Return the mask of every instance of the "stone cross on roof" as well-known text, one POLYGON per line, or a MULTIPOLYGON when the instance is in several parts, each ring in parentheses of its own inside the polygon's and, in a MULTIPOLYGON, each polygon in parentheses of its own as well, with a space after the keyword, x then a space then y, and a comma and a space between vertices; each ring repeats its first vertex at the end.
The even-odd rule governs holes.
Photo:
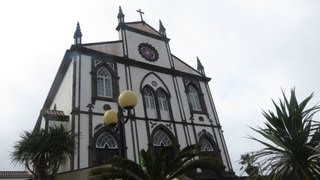
POLYGON ((141 9, 140 9, 136 11, 140 14, 141 21, 143 21, 142 13, 143 14, 144 14, 143 10, 142 12, 141 9))

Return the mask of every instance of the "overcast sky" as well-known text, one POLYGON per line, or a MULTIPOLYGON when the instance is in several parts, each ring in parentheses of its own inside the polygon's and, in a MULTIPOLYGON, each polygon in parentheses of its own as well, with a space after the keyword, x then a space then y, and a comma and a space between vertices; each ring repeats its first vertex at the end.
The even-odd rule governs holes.
POLYGON ((167 36, 171 39, 170 44, 172 53, 195 68, 197 55, 205 68, 207 76, 212 77, 210 86, 233 164, 234 171, 240 173, 237 161, 243 153, 257 150, 262 147, 244 137, 248 135, 255 135, 248 126, 256 127, 263 125, 262 109, 268 109, 272 108, 271 99, 278 99, 281 95, 281 87, 286 92, 295 87, 300 100, 314 91, 315 97, 312 103, 318 103, 320 99, 319 66, 320 50, 320 1, 313 1, 245 0, 163 0, 159 1, 139 0, 59 0, 52 1, 34 0, 0 1, 0 45, 1 53, 0 80, 1 84, 0 103, 1 114, 0 139, 0 170, 16 170, 22 168, 12 166, 9 154, 13 145, 18 139, 23 130, 31 130, 34 126, 40 111, 66 49, 70 47, 73 42, 73 35, 77 22, 80 21, 83 37, 83 43, 118 40, 118 35, 116 30, 118 6, 121 5, 127 22, 140 20, 139 15, 136 10, 141 8, 145 12, 144 19, 148 24, 158 29, 158 22, 160 18, 167 30, 167 36))

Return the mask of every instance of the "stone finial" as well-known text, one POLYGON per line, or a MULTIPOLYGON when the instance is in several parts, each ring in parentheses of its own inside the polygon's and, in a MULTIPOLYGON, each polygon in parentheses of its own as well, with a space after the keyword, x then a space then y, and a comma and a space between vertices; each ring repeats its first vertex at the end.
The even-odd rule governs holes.
POLYGON ((159 21, 159 30, 160 34, 161 34, 166 37, 166 30, 161 21, 160 19, 159 21))
POLYGON ((198 57, 197 58, 197 69, 201 74, 205 75, 204 68, 200 61, 198 57))
POLYGON ((82 42, 82 35, 79 22, 78 21, 77 25, 74 35, 74 44, 81 44, 82 42))
POLYGON ((123 14, 121 6, 119 6, 119 12, 117 16, 119 23, 124 23, 124 19, 125 15, 123 14))

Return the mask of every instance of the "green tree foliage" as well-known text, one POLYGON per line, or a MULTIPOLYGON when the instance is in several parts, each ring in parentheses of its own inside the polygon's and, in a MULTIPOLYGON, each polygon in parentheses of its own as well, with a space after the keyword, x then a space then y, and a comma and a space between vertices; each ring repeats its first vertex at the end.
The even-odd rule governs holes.
POLYGON ((320 126, 319 122, 313 120, 314 114, 318 112, 320 107, 316 105, 308 108, 307 105, 314 95, 312 94, 299 103, 296 98, 295 90, 291 90, 291 96, 289 100, 283 92, 283 100, 280 99, 278 105, 273 101, 275 112, 269 111, 262 113, 266 119, 265 128, 251 128, 262 136, 267 140, 261 140, 254 137, 250 138, 264 145, 265 148, 254 153, 255 160, 259 161, 267 176, 272 179, 299 179, 308 180, 315 179, 320 176, 320 152, 319 148, 320 138, 320 126))
POLYGON ((25 165, 28 170, 32 173, 35 179, 39 179, 44 180, 49 179, 53 179, 58 170, 59 166, 65 163, 66 159, 72 155, 74 151, 76 142, 76 135, 67 130, 62 126, 57 126, 51 127, 47 130, 41 129, 37 131, 32 132, 26 131, 21 135, 21 139, 14 145, 14 150, 11 154, 12 162, 16 164, 21 164, 25 165))
POLYGON ((206 156, 201 153, 198 145, 193 145, 185 148, 178 152, 175 158, 169 159, 170 155, 171 147, 166 147, 162 150, 158 156, 156 156, 152 153, 151 149, 141 151, 142 165, 137 164, 133 161, 125 159, 118 157, 114 157, 105 165, 94 169, 90 171, 89 178, 91 180, 103 180, 115 178, 121 178, 133 180, 170 180, 175 178, 180 177, 187 172, 193 171, 197 168, 201 168, 210 169, 216 171, 219 175, 223 175, 222 174, 224 167, 218 158, 206 156))

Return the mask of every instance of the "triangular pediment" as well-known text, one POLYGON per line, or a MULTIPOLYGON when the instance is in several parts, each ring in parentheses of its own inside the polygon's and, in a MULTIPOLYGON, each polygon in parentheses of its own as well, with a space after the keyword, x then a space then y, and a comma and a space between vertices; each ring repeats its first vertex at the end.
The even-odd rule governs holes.
POLYGON ((173 55, 172 56, 173 62, 176 70, 183 72, 184 72, 195 75, 202 76, 203 76, 202 74, 192 67, 185 63, 185 62, 181 60, 177 57, 173 55))
POLYGON ((82 46, 87 48, 90 49, 101 52, 108 54, 109 54, 122 57, 123 55, 123 50, 122 41, 112 41, 108 42, 102 42, 96 43, 82 44, 82 46))
POLYGON ((125 23, 125 25, 131 28, 132 28, 145 32, 155 35, 162 37, 162 35, 156 30, 152 27, 146 23, 142 21, 141 22, 137 22, 125 23))

